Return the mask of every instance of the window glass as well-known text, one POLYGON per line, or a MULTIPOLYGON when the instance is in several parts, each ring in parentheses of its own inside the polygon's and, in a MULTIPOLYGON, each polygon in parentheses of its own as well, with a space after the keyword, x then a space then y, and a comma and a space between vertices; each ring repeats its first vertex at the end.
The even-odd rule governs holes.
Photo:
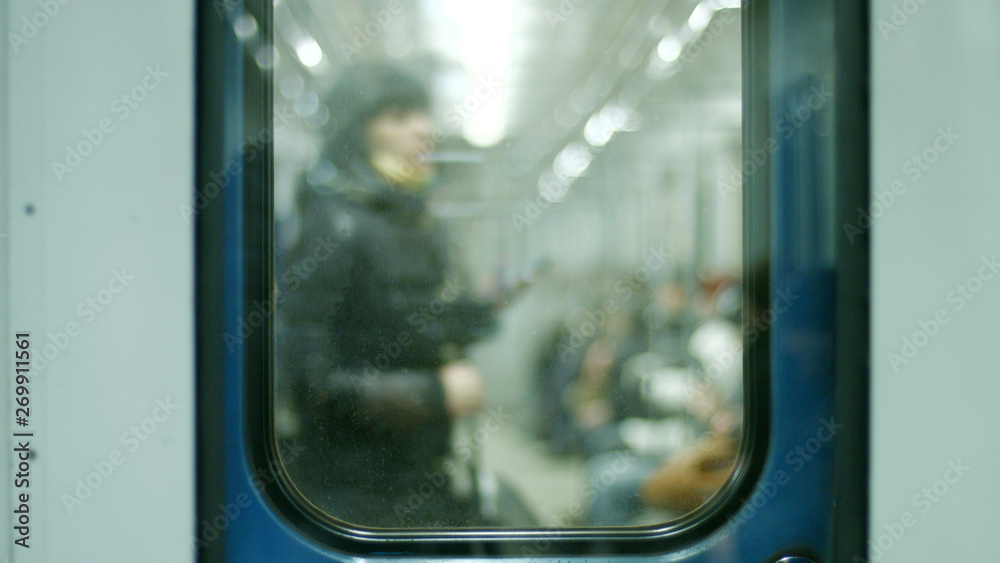
POLYGON ((275 427, 280 439, 296 446, 280 453, 291 482, 307 501, 339 521, 376 528, 637 526, 671 521, 697 508, 715 493, 732 472, 743 421, 742 203, 740 10, 738 1, 546 0, 283 0, 274 6, 274 50, 257 53, 258 63, 274 70, 275 352, 275 427))

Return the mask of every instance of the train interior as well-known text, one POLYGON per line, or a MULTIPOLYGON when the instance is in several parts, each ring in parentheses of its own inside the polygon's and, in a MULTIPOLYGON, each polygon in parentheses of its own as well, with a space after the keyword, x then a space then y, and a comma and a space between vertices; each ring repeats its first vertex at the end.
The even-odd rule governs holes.
MULTIPOLYGON (((681 514, 651 507, 638 512, 594 514, 593 497, 605 492, 600 479, 617 459, 639 478, 712 433, 738 436, 741 414, 742 243, 741 158, 741 32, 739 3, 715 0, 585 2, 581 0, 500 0, 476 6, 461 0, 349 1, 283 0, 274 5, 274 49, 250 53, 263 68, 273 69, 275 126, 274 212, 279 260, 283 237, 294 237, 295 190, 335 173, 318 152, 330 111, 323 100, 342 69, 359 62, 389 62, 427 83, 433 103, 436 179, 429 206, 447 231, 455 285, 478 293, 504 296, 497 332, 467 350, 486 382, 489 424, 456 425, 454 442, 471 456, 479 483, 499 483, 515 492, 539 527, 658 523, 681 514)), ((280 372, 275 413, 279 439, 294 441, 298 431, 297 412, 281 394, 280 372)), ((257 22, 247 15, 235 27, 244 38, 257 33, 257 22)))

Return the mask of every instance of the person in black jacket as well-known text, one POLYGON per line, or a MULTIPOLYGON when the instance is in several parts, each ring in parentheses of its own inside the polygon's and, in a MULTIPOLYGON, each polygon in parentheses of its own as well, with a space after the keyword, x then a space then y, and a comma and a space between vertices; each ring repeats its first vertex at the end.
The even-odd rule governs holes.
POLYGON ((277 344, 278 378, 287 378, 300 424, 298 441, 305 449, 287 468, 294 485, 318 508, 348 523, 376 527, 425 527, 478 525, 474 504, 451 492, 451 479, 458 465, 448 459, 453 420, 482 410, 485 390, 479 372, 461 356, 464 348, 487 335, 493 327, 492 305, 469 296, 450 272, 440 228, 428 212, 423 194, 434 172, 427 158, 434 146, 427 91, 414 78, 388 65, 363 65, 344 70, 326 102, 332 113, 323 154, 336 172, 324 183, 302 183, 297 198, 297 239, 279 260, 278 289, 281 295, 277 344))

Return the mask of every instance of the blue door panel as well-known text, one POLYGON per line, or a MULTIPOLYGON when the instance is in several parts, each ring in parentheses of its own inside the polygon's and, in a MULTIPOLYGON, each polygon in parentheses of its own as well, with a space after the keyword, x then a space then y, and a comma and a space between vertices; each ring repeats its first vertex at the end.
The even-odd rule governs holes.
MULTIPOLYGON (((657 559, 695 563, 723 561, 773 561, 785 555, 801 555, 827 561, 832 550, 833 464, 836 433, 852 431, 849 421, 834 420, 834 271, 832 245, 832 183, 829 169, 831 101, 813 110, 788 137, 789 115, 804 114, 802 106, 817 105, 815 91, 832 88, 832 2, 794 2, 785 0, 769 2, 770 95, 770 132, 777 145, 766 164, 771 179, 770 308, 760 314, 770 337, 770 442, 759 483, 728 523, 697 544, 657 559)), ((219 530, 228 562, 305 562, 362 560, 353 556, 334 553, 304 536, 265 499, 254 482, 274 478, 272 469, 252 466, 247 437, 247 373, 243 344, 237 343, 228 353, 222 375, 224 382, 226 505, 208 513, 224 515, 215 522, 199 521, 199 534, 205 526, 219 530)), ((224 303, 230 333, 236 333, 245 307, 243 176, 235 177, 220 198, 226 213, 224 303)), ((234 108, 224 133, 231 158, 238 158, 242 131, 242 49, 233 37, 227 107, 234 108)), ((649 556, 593 556, 596 561, 649 560, 649 556)), ((550 561, 566 561, 566 557, 551 556, 550 561)))

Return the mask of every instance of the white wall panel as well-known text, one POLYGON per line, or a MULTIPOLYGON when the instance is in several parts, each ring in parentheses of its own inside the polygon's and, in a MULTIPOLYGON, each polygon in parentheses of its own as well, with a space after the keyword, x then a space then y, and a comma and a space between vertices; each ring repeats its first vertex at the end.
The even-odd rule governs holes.
MULTIPOLYGON (((31 549, 13 548, 14 561, 191 561, 195 503, 194 491, 193 226, 179 215, 178 204, 191 200, 194 171, 194 4, 189 2, 139 2, 127 0, 14 0, 0 5, 6 25, 5 108, 6 173, 2 178, 10 236, 6 241, 8 294, 3 330, 3 350, 9 355, 13 331, 31 331, 34 355, 49 358, 35 365, 32 388, 32 510, 31 549)), ((5 527, 4 542, 9 545, 11 529, 5 527)), ((13 425, 5 415, 3 428, 13 425)))
POLYGON ((996 535, 1000 525, 1000 452, 997 439, 1000 421, 1000 273, 983 265, 1000 255, 1000 39, 1000 3, 995 1, 877 0, 872 3, 873 99, 873 195, 887 204, 873 204, 873 240, 872 452, 871 561, 898 562, 987 561, 996 559, 996 535), (969 468, 962 476, 949 467, 960 463, 969 468), (936 314, 948 320, 935 329, 931 321, 936 314), (963 298, 959 285, 971 286, 963 298))

